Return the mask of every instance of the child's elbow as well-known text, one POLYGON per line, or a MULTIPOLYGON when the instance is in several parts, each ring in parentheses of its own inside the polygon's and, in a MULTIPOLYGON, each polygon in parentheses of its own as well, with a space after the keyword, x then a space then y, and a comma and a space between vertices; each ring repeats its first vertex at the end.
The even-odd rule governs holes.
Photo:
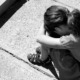
POLYGON ((43 42, 40 36, 36 38, 36 42, 41 43, 39 44, 43 44, 43 42))
POLYGON ((40 43, 39 42, 39 37, 37 35, 36 40, 36 42, 40 43))
POLYGON ((36 41, 37 42, 39 43, 39 40, 37 38, 36 41))

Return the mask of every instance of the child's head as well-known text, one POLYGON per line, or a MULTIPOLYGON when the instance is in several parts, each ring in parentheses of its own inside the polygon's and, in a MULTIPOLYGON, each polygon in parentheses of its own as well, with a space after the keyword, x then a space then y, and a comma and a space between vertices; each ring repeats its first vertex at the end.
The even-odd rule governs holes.
POLYGON ((71 14, 68 20, 68 24, 70 25, 74 35, 78 37, 80 37, 80 11, 78 9, 74 9, 71 13, 71 14))
MULTIPOLYGON (((66 8, 61 6, 57 6, 56 5, 49 7, 46 11, 44 15, 44 26, 46 30, 49 34, 54 34, 55 36, 55 31, 54 33, 56 27, 58 27, 62 25, 65 25, 67 24, 68 14, 69 16, 69 10, 66 8)), ((57 38, 58 36, 59 35, 56 36, 57 38)), ((65 27, 66 26, 64 26, 64 27, 65 27)))

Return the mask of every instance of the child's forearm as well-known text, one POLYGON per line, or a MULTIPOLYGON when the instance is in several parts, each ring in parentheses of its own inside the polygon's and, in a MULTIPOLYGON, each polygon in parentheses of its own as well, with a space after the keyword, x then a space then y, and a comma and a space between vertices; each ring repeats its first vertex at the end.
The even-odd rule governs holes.
POLYGON ((41 44, 49 46, 47 45, 50 45, 55 46, 60 44, 59 38, 53 38, 49 36, 43 35, 39 35, 41 36, 37 37, 37 42, 41 44))
POLYGON ((37 42, 50 48, 63 49, 65 48, 65 45, 64 47, 60 41, 60 38, 54 38, 49 36, 49 35, 44 28, 43 24, 40 28, 39 33, 37 37, 37 42))
POLYGON ((60 39, 61 38, 54 38, 49 36, 43 35, 39 35, 41 36, 37 37, 37 42, 46 46, 50 48, 63 49, 67 48, 61 44, 60 39))

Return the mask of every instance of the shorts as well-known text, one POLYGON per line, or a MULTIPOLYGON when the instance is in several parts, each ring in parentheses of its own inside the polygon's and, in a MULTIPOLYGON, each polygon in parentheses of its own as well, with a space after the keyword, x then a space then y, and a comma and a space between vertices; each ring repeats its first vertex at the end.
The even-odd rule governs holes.
POLYGON ((60 80, 80 80, 80 62, 78 61, 74 58, 69 50, 63 50, 55 49, 51 49, 50 54, 53 62, 55 66, 59 72, 59 76, 60 80))

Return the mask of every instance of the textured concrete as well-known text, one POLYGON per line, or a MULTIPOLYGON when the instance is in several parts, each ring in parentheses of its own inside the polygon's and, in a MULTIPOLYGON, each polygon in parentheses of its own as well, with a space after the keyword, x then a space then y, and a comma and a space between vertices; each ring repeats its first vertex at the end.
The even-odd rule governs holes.
POLYGON ((37 43, 36 42, 36 38, 38 31, 40 27, 43 23, 43 15, 46 9, 50 6, 55 4, 57 5, 61 5, 66 7, 70 9, 71 10, 72 10, 74 6, 75 7, 79 6, 79 0, 71 0, 71 3, 70 0, 57 0, 57 2, 56 2, 53 0, 31 0, 27 2, 10 18, 10 19, 4 24, 0 30, 0 48, 1 46, 0 55, 0 80, 56 80, 53 74, 49 70, 42 67, 36 66, 35 67, 29 64, 28 65, 27 55, 30 53, 35 53, 35 48, 40 45, 37 43), (51 76, 48 76, 48 74, 51 75, 51 76), (51 77, 52 75, 54 77, 51 77), (48 73, 47 75, 45 74, 48 73), (11 55, 10 53, 11 51, 11 55), (73 2, 75 3, 72 3, 73 2))
POLYGON ((25 64, 17 59, 13 57, 7 53, 2 50, 0 50, 0 80, 53 80, 53 79, 47 76, 42 73, 31 67, 27 64, 25 64))
POLYGON ((80 9, 80 0, 54 0, 68 6, 74 8, 80 9))

